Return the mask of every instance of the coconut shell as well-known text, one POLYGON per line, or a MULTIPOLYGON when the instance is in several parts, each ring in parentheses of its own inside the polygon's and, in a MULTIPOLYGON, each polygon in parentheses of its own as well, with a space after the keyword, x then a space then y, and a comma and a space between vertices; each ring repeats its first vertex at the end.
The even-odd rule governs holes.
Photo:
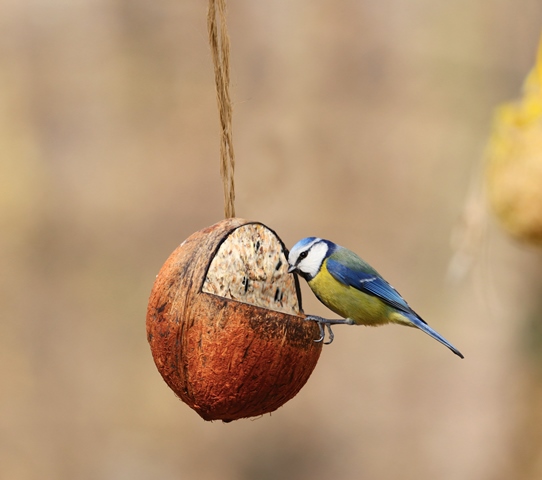
POLYGON ((297 277, 287 273, 287 251, 277 235, 262 224, 239 219, 227 219, 192 235, 171 254, 158 274, 150 296, 147 313, 147 336, 155 363, 161 375, 172 390, 204 419, 229 421, 241 418, 257 416, 274 411, 297 394, 314 370, 323 344, 314 341, 320 336, 317 324, 304 320, 297 277))

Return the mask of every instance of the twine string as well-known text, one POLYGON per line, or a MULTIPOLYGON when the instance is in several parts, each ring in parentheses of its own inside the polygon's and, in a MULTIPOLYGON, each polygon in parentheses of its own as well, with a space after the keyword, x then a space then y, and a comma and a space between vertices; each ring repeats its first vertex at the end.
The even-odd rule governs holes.
POLYGON ((229 92, 230 78, 229 59, 230 45, 226 22, 226 0, 209 0, 208 15, 207 19, 209 38, 213 60, 221 132, 220 153, 220 170, 224 191, 224 208, 225 218, 231 218, 235 216, 235 210, 234 203, 235 199, 234 176, 235 161, 232 137, 232 106, 229 92))

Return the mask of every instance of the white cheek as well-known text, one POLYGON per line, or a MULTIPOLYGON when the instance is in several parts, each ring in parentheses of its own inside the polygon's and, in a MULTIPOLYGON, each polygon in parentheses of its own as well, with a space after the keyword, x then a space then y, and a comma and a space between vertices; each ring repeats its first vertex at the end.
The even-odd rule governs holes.
POLYGON ((306 273, 313 277, 316 276, 325 257, 328 251, 328 247, 325 243, 321 242, 313 246, 309 252, 308 257, 301 261, 298 267, 301 271, 306 273))
POLYGON ((318 273, 321 263, 318 259, 308 257, 298 264, 298 269, 303 272, 309 274, 312 278, 318 273))

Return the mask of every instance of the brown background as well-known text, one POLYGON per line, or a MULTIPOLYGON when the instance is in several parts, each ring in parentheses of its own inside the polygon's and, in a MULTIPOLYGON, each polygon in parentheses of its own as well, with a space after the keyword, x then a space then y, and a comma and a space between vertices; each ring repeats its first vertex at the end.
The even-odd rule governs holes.
MULTIPOLYGON (((542 275, 540 253, 510 241, 493 223, 477 247, 474 268, 461 281, 451 282, 446 274, 452 254, 450 239, 460 217, 473 172, 480 166, 495 104, 517 96, 524 77, 533 64, 542 21, 540 0, 371 1, 367 0, 229 1, 238 215, 263 222, 278 232, 289 247, 305 235, 325 236, 358 252, 384 275, 433 326, 467 355, 463 361, 420 332, 395 326, 374 329, 336 326, 336 342, 325 348, 315 373, 297 397, 270 416, 226 424, 204 422, 169 391, 154 367, 145 336, 145 306, 156 273, 170 252, 189 234, 221 219, 223 209, 218 164, 218 123, 205 20, 206 2, 199 0, 4 0, 0 5, 0 473, 1 479, 133 479, 264 480, 269 479, 466 480, 542 478, 542 417, 540 297, 542 275)), ((305 309, 314 314, 329 314, 303 285, 305 309)))

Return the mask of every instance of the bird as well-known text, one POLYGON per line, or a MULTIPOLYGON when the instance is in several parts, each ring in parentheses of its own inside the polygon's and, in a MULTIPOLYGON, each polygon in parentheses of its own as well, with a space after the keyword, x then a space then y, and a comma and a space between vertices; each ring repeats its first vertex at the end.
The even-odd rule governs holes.
POLYGON ((392 323, 418 328, 447 347, 460 358, 464 358, 463 354, 425 322, 408 304, 404 299, 378 272, 355 253, 328 240, 316 237, 307 237, 296 243, 288 254, 288 273, 297 274, 306 280, 313 293, 328 308, 343 318, 341 319, 328 319, 310 314, 304 318, 317 322, 320 328, 320 338, 314 341, 320 342, 325 340, 325 326, 329 333, 327 345, 335 338, 330 326, 339 324, 377 326, 392 323))

